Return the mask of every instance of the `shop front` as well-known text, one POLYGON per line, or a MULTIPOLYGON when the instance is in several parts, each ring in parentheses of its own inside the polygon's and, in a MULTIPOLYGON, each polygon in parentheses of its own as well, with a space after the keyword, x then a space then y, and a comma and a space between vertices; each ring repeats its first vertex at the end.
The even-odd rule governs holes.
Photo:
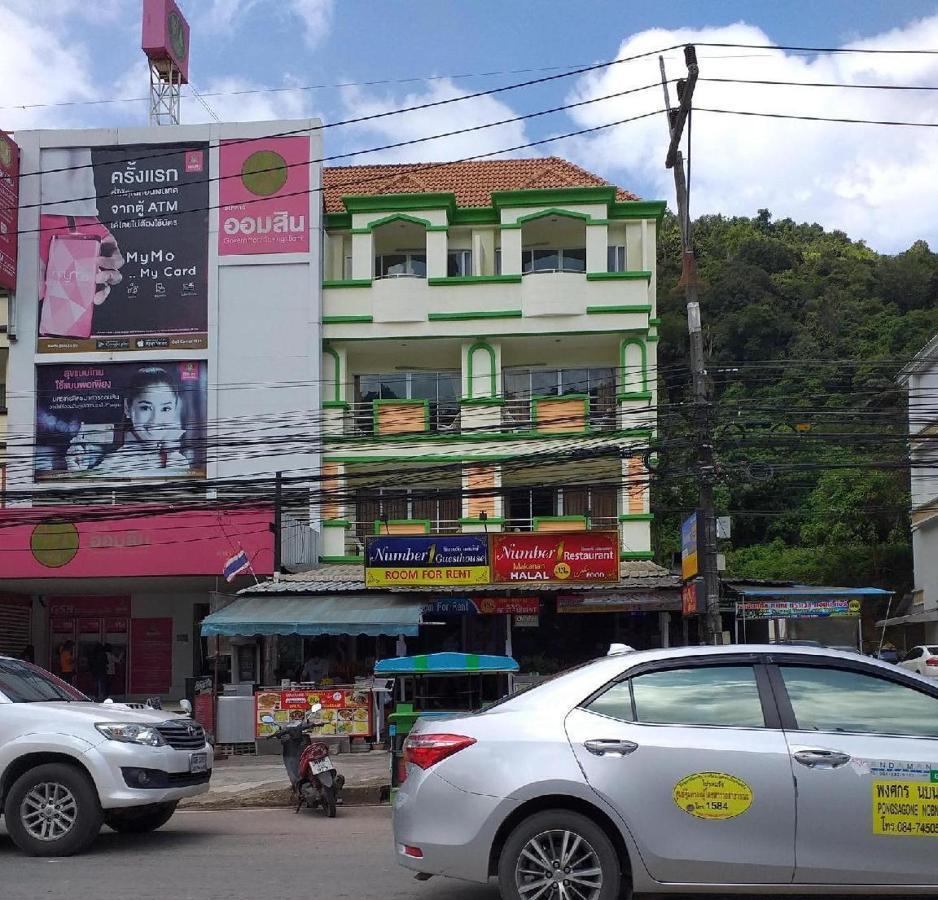
MULTIPOLYGON (((4 562, 0 584, 0 624, 5 626, 0 651, 22 656, 31 645, 36 663, 66 677, 91 696, 138 699, 154 696, 169 700, 185 696, 192 677, 212 673, 215 664, 199 634, 199 622, 209 613, 212 594, 228 585, 222 576, 226 560, 243 548, 258 576, 271 574, 272 559, 271 513, 268 509, 175 511, 162 509, 90 506, 7 510, 0 515, 0 554, 4 562)), ((228 589, 235 590, 251 578, 245 574, 228 589)))
POLYGON ((825 646, 851 649, 866 653, 875 651, 878 639, 875 625, 893 594, 883 589, 794 585, 779 586, 751 585, 734 582, 727 585, 733 603, 736 643, 817 643, 825 646))

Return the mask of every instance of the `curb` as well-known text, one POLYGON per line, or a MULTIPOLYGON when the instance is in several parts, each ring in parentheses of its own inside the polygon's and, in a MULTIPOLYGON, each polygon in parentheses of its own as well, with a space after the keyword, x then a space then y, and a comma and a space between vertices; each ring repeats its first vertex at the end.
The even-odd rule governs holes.
MULTIPOLYGON (((179 809, 202 811, 216 811, 257 808, 295 808, 296 801, 291 789, 279 788, 272 790, 264 790, 245 793, 206 794, 182 800, 179 805, 179 809)), ((341 795, 344 807, 357 806, 371 806, 389 802, 390 785, 360 786, 351 785, 344 788, 341 795)))

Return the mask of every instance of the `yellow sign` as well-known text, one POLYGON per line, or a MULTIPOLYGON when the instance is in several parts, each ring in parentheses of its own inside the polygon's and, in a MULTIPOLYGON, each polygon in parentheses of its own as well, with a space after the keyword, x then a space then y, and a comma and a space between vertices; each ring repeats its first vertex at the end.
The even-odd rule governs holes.
POLYGON ((878 780, 872 783, 873 833, 877 835, 932 837, 938 836, 938 783, 922 783, 878 780))
POLYGON ((443 566, 439 567, 402 566, 398 567, 369 567, 365 569, 366 587, 423 586, 446 585, 452 586, 488 584, 491 579, 489 566, 443 566))
POLYGON ((730 819, 745 813, 750 807, 753 801, 753 792, 746 783, 732 776, 720 773, 706 772, 689 775, 675 785, 672 796, 676 805, 685 812, 697 818, 712 820, 721 820, 730 819))

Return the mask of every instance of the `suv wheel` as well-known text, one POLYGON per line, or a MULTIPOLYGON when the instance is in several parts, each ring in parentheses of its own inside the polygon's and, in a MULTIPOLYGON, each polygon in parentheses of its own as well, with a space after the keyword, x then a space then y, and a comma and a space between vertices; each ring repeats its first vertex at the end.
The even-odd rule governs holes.
POLYGON ((177 802, 173 801, 167 803, 149 804, 144 806, 107 810, 104 814, 104 823, 115 831, 123 833, 138 834, 154 831, 161 827, 168 822, 176 810, 177 802))
POLYGON ((38 766, 21 775, 13 784, 6 798, 4 813, 7 828, 13 842, 23 851, 33 856, 67 856, 80 852, 89 846, 100 830, 103 816, 95 789, 89 778, 77 767, 62 763, 52 763, 38 766))
POLYGON ((614 847, 602 829, 584 815, 559 808, 538 813, 520 823, 509 836, 500 856, 498 870, 502 900, 618 900, 622 884, 621 865, 614 847))

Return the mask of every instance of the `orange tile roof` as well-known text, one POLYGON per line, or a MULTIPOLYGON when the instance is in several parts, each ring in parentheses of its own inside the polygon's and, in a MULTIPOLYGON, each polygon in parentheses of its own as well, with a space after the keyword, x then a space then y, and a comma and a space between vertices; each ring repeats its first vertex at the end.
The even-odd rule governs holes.
MULTIPOLYGON (((342 196, 443 192, 454 193, 458 207, 492 207, 491 193, 495 191, 603 186, 610 183, 561 157, 430 163, 325 167, 323 171, 325 212, 345 212, 342 196)), ((637 196, 618 187, 617 199, 621 201, 638 200, 637 196)))

